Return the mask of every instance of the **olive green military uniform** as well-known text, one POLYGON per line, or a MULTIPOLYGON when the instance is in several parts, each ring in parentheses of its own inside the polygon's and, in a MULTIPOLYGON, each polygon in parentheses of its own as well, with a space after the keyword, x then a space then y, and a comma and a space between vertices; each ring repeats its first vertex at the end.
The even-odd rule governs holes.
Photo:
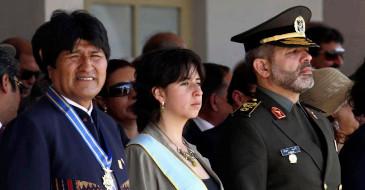
POLYGON ((328 121, 320 112, 308 108, 299 104, 293 104, 286 98, 262 88, 258 88, 257 97, 257 101, 250 102, 244 104, 229 117, 223 124, 225 128, 223 145, 221 151, 223 155, 218 165, 223 171, 221 178, 226 189, 241 190, 310 190, 337 189, 341 188, 340 181, 340 167, 332 129, 328 121))

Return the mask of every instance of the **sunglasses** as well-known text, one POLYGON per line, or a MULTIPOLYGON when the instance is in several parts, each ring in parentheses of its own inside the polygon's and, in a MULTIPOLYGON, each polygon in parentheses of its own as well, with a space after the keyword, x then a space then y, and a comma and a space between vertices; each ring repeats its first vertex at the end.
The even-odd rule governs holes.
POLYGON ((22 80, 28 80, 34 76, 37 79, 39 77, 40 73, 40 71, 34 71, 23 69, 20 74, 19 78, 22 80))
POLYGON ((131 94, 131 93, 134 88, 135 83, 133 82, 122 82, 118 83, 109 87, 107 92, 107 96, 110 97, 123 97, 131 94))
POLYGON ((20 92, 20 94, 22 94, 26 88, 24 84, 15 77, 14 79, 15 83, 18 88, 20 92))
POLYGON ((334 60, 338 58, 339 57, 343 58, 343 56, 344 52, 332 51, 325 51, 327 52, 323 52, 323 53, 325 57, 325 59, 330 60, 334 60))

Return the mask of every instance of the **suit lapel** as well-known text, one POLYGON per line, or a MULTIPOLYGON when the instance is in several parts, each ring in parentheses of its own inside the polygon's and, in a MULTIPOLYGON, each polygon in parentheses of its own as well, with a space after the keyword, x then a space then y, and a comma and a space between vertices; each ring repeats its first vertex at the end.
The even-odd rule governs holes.
MULTIPOLYGON (((108 130, 106 130, 106 124, 102 121, 101 117, 102 117, 100 112, 98 111, 100 110, 95 110, 97 114, 96 115, 95 119, 101 134, 102 135, 108 149, 111 153, 112 157, 112 160, 111 171, 112 169, 116 180, 118 185, 122 187, 127 180, 128 179, 126 175, 126 163, 124 158, 123 155, 118 154, 119 151, 115 151, 119 148, 113 146, 113 145, 117 144, 110 141, 110 140, 114 138, 109 138, 111 134, 108 133, 108 130)), ((121 142, 120 141, 120 146, 123 146, 121 142)), ((94 109, 96 109, 95 106, 94 109)))
POLYGON ((208 164, 207 159, 206 159, 203 157, 198 153, 197 155, 196 153, 196 158, 205 170, 206 170, 210 177, 212 177, 215 181, 216 182, 217 182, 222 189, 223 186, 219 178, 213 170, 212 170, 210 165, 208 164))

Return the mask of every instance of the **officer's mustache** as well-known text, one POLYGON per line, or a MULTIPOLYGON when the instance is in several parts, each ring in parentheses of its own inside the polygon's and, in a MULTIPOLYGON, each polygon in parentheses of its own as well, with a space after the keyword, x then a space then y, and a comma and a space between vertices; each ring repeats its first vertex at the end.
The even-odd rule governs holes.
POLYGON ((308 67, 312 68, 312 64, 311 66, 310 62, 306 62, 308 61, 305 62, 299 66, 298 71, 302 71, 303 69, 308 67))

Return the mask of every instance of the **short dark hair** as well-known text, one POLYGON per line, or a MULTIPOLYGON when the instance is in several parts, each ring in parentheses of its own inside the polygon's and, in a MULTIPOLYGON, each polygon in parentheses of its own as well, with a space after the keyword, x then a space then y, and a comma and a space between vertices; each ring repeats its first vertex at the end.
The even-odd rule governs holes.
MULTIPOLYGON (((324 43, 334 42, 342 44, 344 43, 344 38, 342 34, 336 29, 328 26, 322 25, 316 25, 318 26, 314 26, 306 30, 306 32, 305 32, 307 37, 320 46, 323 42, 324 43)), ((320 47, 311 47, 309 52, 312 56, 318 56, 318 52, 319 54, 320 47)))
MULTIPOLYGON (((0 48, 0 78, 2 78, 6 73, 9 77, 9 80, 11 84, 13 92, 14 91, 16 90, 16 86, 14 78, 15 78, 18 72, 19 68, 19 66, 18 68, 19 63, 15 58, 15 56, 11 55, 6 51, 4 49, 0 48)), ((2 80, 0 80, 0 84, 2 84, 2 80)))
POLYGON ((134 65, 127 61, 128 60, 120 59, 112 59, 110 60, 109 60, 106 73, 106 82, 105 82, 103 87, 99 94, 99 96, 106 97, 107 95, 106 88, 107 90, 107 82, 112 74, 119 69, 125 68, 126 67, 130 67, 134 68, 134 65))
MULTIPOLYGON (((205 77, 203 84, 202 82, 203 100, 203 107, 206 102, 207 98, 208 100, 210 95, 220 90, 224 87, 224 77, 229 73, 230 69, 226 66, 213 63, 204 63, 205 77)), ((227 86, 230 84, 226 84, 227 86)))
POLYGON ((354 75, 353 73, 352 79, 354 82, 354 84, 350 92, 350 104, 352 105, 354 114, 357 115, 365 114, 365 98, 364 100, 365 92, 365 87, 364 89, 365 83, 365 59, 364 59, 363 63, 356 71, 354 75))
POLYGON ((61 10, 57 10, 53 12, 50 20, 39 27, 34 34, 32 39, 33 55, 41 70, 48 75, 47 66, 55 67, 56 60, 61 52, 65 50, 72 51, 79 39, 86 40, 98 48, 102 49, 107 59, 109 59, 110 51, 106 29, 103 25, 97 18, 82 10, 74 11, 70 13, 61 10))
POLYGON ((252 87, 252 85, 256 84, 255 78, 253 73, 251 72, 250 65, 243 61, 239 62, 241 63, 238 63, 234 70, 232 78, 229 86, 227 92, 227 100, 232 106, 234 102, 232 96, 233 90, 237 90, 241 92, 247 96, 254 96, 251 91, 252 87))
POLYGON ((139 131, 142 131, 149 122, 155 123, 159 121, 160 117, 160 104, 154 97, 151 90, 156 87, 166 88, 169 84, 183 80, 189 76, 190 69, 193 68, 197 71, 203 81, 204 73, 200 57, 191 50, 174 48, 175 49, 165 49, 151 52, 144 55, 139 59, 135 66, 136 68, 136 87, 137 99, 134 105, 136 116, 137 114, 137 123, 139 131))

